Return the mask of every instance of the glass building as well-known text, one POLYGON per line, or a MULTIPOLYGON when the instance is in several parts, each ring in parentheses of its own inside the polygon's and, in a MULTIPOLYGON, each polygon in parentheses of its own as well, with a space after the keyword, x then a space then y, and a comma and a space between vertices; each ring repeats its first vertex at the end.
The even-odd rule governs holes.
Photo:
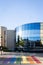
POLYGON ((24 47, 28 46, 28 47, 39 47, 39 46, 43 45, 43 23, 41 22, 41 23, 29 23, 29 24, 24 24, 24 25, 19 26, 16 28, 16 44, 18 42, 21 41, 18 45, 22 45, 24 47), (22 41, 21 40, 22 40, 22 41), (22 43, 23 42, 23 43, 22 43))

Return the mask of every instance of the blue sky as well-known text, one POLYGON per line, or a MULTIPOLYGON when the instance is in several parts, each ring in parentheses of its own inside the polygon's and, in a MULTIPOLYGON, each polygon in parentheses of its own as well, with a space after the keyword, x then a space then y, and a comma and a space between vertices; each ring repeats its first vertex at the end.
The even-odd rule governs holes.
POLYGON ((39 22, 43 22, 43 0, 0 0, 0 26, 4 26, 8 28, 9 29, 16 29, 14 28, 25 23, 39 22))

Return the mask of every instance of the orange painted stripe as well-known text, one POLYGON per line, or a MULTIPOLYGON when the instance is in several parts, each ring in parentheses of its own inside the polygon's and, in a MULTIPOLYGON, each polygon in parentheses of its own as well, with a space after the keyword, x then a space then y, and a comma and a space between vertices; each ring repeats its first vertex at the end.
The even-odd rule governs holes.
POLYGON ((31 64, 35 64, 35 63, 31 56, 28 56, 27 59, 30 63, 31 64))

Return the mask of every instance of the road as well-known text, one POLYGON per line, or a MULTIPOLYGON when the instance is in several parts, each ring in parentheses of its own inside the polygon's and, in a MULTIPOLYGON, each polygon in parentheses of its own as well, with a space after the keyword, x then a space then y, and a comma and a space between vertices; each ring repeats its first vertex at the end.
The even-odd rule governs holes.
POLYGON ((0 56, 0 65, 36 65, 40 64, 38 65, 43 65, 43 53, 24 53, 20 52, 22 53, 15 52, 17 53, 11 52, 13 53, 8 52, 7 54, 6 52, 1 55, 0 56))

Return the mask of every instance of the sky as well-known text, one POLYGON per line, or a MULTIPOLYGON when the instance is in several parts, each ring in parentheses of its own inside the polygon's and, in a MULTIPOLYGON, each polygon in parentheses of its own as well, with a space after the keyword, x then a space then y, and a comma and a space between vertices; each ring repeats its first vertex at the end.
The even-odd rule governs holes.
POLYGON ((14 30, 17 26, 28 23, 39 22, 43 22, 43 0, 0 0, 0 26, 4 26, 8 28, 9 29, 13 29, 14 30))

